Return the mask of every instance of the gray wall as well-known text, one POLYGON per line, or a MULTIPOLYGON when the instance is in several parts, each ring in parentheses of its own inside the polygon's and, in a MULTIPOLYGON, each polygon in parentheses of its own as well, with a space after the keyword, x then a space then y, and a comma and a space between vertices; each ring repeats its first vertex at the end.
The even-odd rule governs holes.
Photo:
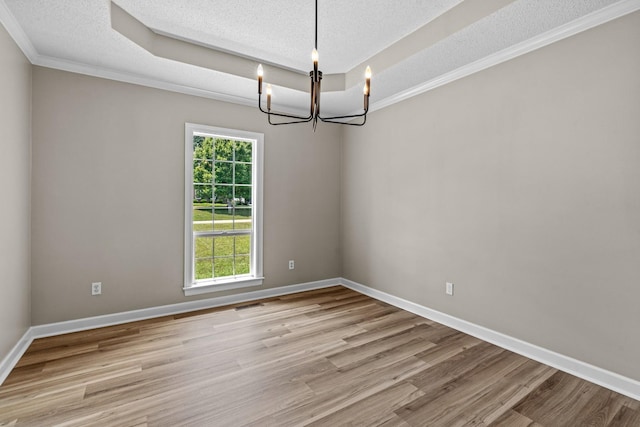
POLYGON ((1 24, 0 27, 0 200, 2 204, 0 211, 0 361, 4 358, 30 326, 30 205, 31 95, 31 65, 1 24))
POLYGON ((346 129, 342 149, 342 244, 344 277, 618 373, 640 381, 640 113, 640 13, 635 13, 372 114, 365 128, 358 130, 346 129), (455 296, 445 296, 445 281, 455 282, 455 296))
POLYGON ((32 232, 33 260, 33 325, 213 297, 222 293, 191 297, 183 296, 183 261, 184 123, 189 122, 265 133, 264 244, 264 264, 265 284, 261 289, 335 277, 341 274, 339 241, 340 131, 337 127, 323 127, 314 134, 309 126, 271 127, 256 108, 223 103, 201 98, 43 68, 33 67, 33 209, 32 232), (102 281, 104 293, 96 298, 90 295, 91 281, 102 281), (288 259, 296 259, 296 270, 288 271, 288 259))

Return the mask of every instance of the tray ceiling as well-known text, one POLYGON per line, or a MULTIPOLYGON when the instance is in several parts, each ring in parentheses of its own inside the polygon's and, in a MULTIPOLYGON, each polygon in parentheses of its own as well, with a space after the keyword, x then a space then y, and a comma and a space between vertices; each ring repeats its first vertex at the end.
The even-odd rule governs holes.
MULTIPOLYGON (((314 41, 314 0, 272 0, 265 2, 242 0, 193 0, 186 2, 171 0, 58 0, 0 0, 0 20, 34 64, 251 105, 256 103, 255 67, 259 63, 265 64, 265 83, 274 78, 274 104, 284 112, 308 108, 307 75, 311 66, 310 54, 314 41)), ((320 53, 320 69, 325 73, 327 85, 323 89, 323 109, 328 113, 351 113, 360 107, 364 68, 369 63, 373 71, 371 103, 373 110, 380 108, 639 9, 640 0, 407 0, 391 2, 387 0, 318 0, 318 49, 320 53)))

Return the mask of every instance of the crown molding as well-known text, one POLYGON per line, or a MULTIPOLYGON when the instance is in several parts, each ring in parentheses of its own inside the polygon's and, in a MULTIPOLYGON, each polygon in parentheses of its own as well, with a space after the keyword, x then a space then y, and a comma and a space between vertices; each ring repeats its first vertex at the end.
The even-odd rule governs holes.
POLYGON ((515 58, 577 34, 615 19, 636 11, 640 9, 640 0, 626 0, 601 9, 525 41, 502 50, 418 85, 378 101, 372 103, 370 111, 379 110, 454 81, 515 58))
POLYGON ((33 63, 33 65, 101 78, 164 90, 226 102, 254 107, 256 102, 256 99, 236 96, 165 81, 124 71, 118 71, 103 67, 99 67, 51 57, 39 55, 33 63))
POLYGON ((33 64, 38 56, 38 53, 24 31, 7 6, 4 0, 0 0, 0 22, 22 51, 29 61, 33 64))
MULTIPOLYGON (((123 71, 109 69, 105 67, 99 67, 42 55, 38 55, 32 63, 34 65, 79 74, 147 87, 204 98, 256 108, 257 100, 254 98, 249 98, 231 95, 190 86, 178 84, 123 71)), ((291 114, 305 114, 308 112, 301 109, 282 107, 279 111, 291 114)))

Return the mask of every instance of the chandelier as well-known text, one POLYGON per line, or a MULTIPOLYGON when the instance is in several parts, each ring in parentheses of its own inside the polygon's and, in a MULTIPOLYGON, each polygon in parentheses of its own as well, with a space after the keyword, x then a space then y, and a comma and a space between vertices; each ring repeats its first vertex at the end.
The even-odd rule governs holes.
POLYGON ((318 120, 329 123, 357 126, 363 126, 366 122, 366 117, 369 107, 371 70, 368 65, 365 72, 365 82, 363 90, 364 95, 363 106, 363 113, 359 114, 326 117, 320 116, 320 100, 322 73, 318 68, 318 61, 319 57, 317 48, 318 32, 318 0, 315 0, 315 45, 312 52, 313 70, 308 73, 311 81, 311 86, 310 99, 311 97, 309 116, 303 116, 273 112, 271 109, 271 103, 272 89, 270 84, 267 84, 266 93, 267 97, 266 106, 266 110, 263 109, 261 100, 262 94, 262 85, 264 70, 261 63, 257 68, 258 84, 258 107, 263 113, 267 114, 269 124, 274 125, 283 125, 312 122, 314 131, 315 131, 318 120), (354 122, 346 121, 360 117, 361 121, 354 122), (272 118, 280 118, 279 121, 273 121, 272 118))

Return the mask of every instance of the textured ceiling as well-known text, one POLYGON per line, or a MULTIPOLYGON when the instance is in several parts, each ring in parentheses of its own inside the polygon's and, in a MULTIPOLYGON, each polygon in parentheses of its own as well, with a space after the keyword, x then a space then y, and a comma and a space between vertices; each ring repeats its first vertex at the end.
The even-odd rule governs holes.
MULTIPOLYGON (((263 2, 252 0, 193 0, 186 3, 173 0, 116 0, 117 4, 150 28, 158 32, 194 41, 220 49, 233 52, 265 62, 270 62, 301 71, 309 71, 312 50, 314 46, 314 0, 272 0, 263 2)), ((348 71, 356 65, 437 17, 463 0, 402 1, 402 7, 395 7, 390 15, 389 0, 318 0, 318 42, 324 73, 342 73, 348 71)))
MULTIPOLYGON (((314 0, 271 0, 267 2, 243 0, 114 0, 115 6, 130 16, 139 28, 133 30, 153 35, 154 41, 147 45, 119 30, 109 0, 0 0, 0 19, 14 37, 33 50, 30 58, 35 64, 138 83, 251 105, 256 102, 255 64, 265 63, 265 82, 279 71, 294 80, 311 68, 310 52, 314 41, 314 0), (210 49, 232 55, 206 63, 201 60, 216 53, 210 49), (194 44, 194 61, 183 58, 194 44), (176 39, 187 43, 169 49, 170 42, 176 39)), ((366 64, 371 63, 374 72, 371 101, 374 109, 464 75, 472 70, 478 70, 640 8, 640 0, 401 0, 319 0, 319 35, 320 68, 326 74, 332 74, 337 86, 323 95, 323 110, 334 113, 353 112, 361 106, 362 75, 366 64)), ((308 106, 308 94, 291 84, 274 85, 274 104, 285 111, 294 111, 308 106)))

